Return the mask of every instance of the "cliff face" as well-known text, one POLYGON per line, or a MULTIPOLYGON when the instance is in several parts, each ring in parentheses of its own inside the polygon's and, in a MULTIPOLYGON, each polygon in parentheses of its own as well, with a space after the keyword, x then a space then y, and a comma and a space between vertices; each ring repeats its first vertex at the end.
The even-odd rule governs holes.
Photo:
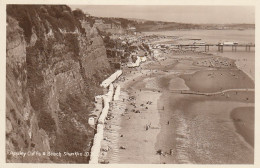
POLYGON ((7 5, 7 46, 6 55, 7 59, 6 66, 6 139, 7 162, 43 162, 84 163, 88 162, 88 157, 72 157, 26 156, 26 157, 10 155, 10 152, 28 151, 51 152, 88 152, 93 138, 94 130, 88 126, 87 122, 89 112, 93 107, 92 103, 95 95, 103 93, 99 85, 103 79, 112 72, 106 56, 106 50, 102 40, 95 27, 91 27, 90 24, 81 24, 79 15, 66 6, 18 5, 7 5))

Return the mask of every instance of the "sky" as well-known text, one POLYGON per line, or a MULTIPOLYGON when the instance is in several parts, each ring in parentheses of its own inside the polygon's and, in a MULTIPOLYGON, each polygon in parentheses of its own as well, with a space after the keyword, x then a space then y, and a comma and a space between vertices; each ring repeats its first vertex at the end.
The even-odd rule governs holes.
POLYGON ((167 6, 151 6, 145 5, 147 6, 127 5, 69 5, 73 10, 77 8, 81 9, 86 12, 94 16, 105 17, 114 17, 131 18, 161 21, 168 21, 186 23, 196 23, 201 24, 213 23, 217 24, 240 23, 255 23, 255 8, 252 6, 175 6, 171 5, 167 6))

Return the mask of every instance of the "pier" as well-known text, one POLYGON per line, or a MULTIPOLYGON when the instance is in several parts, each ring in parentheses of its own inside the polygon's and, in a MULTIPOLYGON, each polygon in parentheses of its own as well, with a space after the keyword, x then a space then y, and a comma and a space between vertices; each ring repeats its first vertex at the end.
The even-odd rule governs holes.
POLYGON ((239 48, 244 47, 246 52, 250 52, 251 50, 251 48, 255 47, 255 44, 175 44, 177 45, 173 45, 171 46, 176 46, 177 48, 182 50, 184 48, 190 48, 190 50, 194 51, 196 48, 203 47, 205 48, 205 52, 209 51, 209 48, 215 46, 219 47, 218 48, 219 53, 220 52, 224 52, 224 47, 226 48, 230 47, 232 48, 232 52, 236 52, 238 47, 241 47, 239 48))
POLYGON ((255 45, 253 44, 239 44, 227 45, 217 44, 219 45, 215 45, 218 46, 218 50, 219 52, 223 52, 224 50, 224 46, 225 48, 228 47, 232 47, 232 51, 236 52, 238 47, 243 47, 246 49, 244 50, 250 52, 251 48, 251 47, 255 47, 255 45))

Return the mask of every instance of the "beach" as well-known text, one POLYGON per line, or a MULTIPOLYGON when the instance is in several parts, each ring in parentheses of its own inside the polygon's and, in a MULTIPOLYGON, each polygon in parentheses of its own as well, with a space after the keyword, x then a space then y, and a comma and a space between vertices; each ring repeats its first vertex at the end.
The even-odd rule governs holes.
POLYGON ((186 5, 162 4, 157 6, 151 3, 120 5, 116 2, 109 5, 98 5, 94 3, 51 5, 40 4, 36 5, 6 4, 6 77, 6 85, 5 117, 5 163, 50 163, 73 164, 188 164, 196 165, 209 164, 250 164, 254 166, 256 162, 255 127, 255 64, 255 4, 245 6, 211 5, 186 5))
MULTIPOLYGON (((121 96, 121 100, 125 105, 125 109, 120 110, 120 115, 116 113, 121 120, 114 118, 106 122, 108 126, 118 125, 118 129, 113 131, 117 132, 116 138, 116 145, 111 145, 111 149, 103 154, 102 160, 106 160, 110 163, 168 163, 181 164, 185 163, 202 164, 232 164, 237 163, 246 164, 250 164, 254 163, 254 147, 253 143, 254 135, 254 124, 250 124, 254 119, 254 81, 247 74, 236 67, 235 61, 227 58, 217 57, 211 55, 190 53, 177 55, 178 54, 169 53, 164 61, 153 61, 147 62, 139 68, 133 69, 125 69, 123 78, 128 80, 119 82, 124 96, 121 96), (214 63, 208 67, 208 62, 214 63), (248 117, 244 117, 246 112, 248 117)), ((114 115, 113 108, 111 110, 111 114, 114 115)))

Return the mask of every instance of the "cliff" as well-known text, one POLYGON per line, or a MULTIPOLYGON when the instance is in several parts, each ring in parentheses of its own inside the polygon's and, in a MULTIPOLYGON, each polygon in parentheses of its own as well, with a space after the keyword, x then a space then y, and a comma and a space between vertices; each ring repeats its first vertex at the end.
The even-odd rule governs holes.
MULTIPOLYGON (((111 28, 109 27, 117 27, 117 29, 123 28, 122 31, 125 32, 131 27, 135 27, 137 32, 162 31, 183 30, 188 30, 192 29, 203 30, 207 29, 210 30, 222 30, 220 29, 229 30, 234 30, 255 29, 255 24, 201 24, 183 23, 175 22, 155 21, 142 19, 118 18, 112 18, 104 17, 102 18, 94 18, 94 19, 103 21, 104 25, 100 26, 102 30, 107 30, 111 28)), ((114 33, 112 28, 111 33, 114 33)))
POLYGON ((110 66, 106 53, 106 49, 97 29, 78 11, 72 11, 69 7, 61 5, 7 5, 7 17, 6 82, 6 138, 7 162, 44 162, 67 163, 88 163, 88 157, 64 156, 62 157, 42 155, 28 156, 14 156, 11 152, 31 152, 35 151, 41 154, 44 152, 83 152, 89 152, 95 130, 87 124, 89 112, 92 110, 94 96, 98 94, 102 94, 102 90, 99 85, 113 70, 110 66))

